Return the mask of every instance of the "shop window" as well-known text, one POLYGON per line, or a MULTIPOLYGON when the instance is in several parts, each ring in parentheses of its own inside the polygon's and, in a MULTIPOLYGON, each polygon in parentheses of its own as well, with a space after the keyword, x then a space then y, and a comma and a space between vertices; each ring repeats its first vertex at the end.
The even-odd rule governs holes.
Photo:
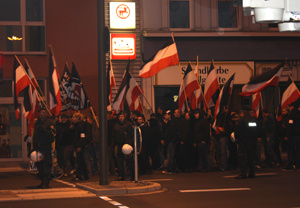
POLYGON ((170 28, 190 28, 190 8, 189 1, 179 1, 173 0, 175 1, 169 1, 169 8, 170 24, 170 28))
POLYGON ((45 51, 45 0, 1 0, 0 3, 0 52, 7 53, 16 53, 14 52, 23 53, 44 53, 45 51))
POLYGON ((231 0, 219 0, 218 3, 218 18, 219 28, 238 28, 238 7, 234 7, 233 1, 231 0))
POLYGON ((178 108, 178 99, 179 87, 169 87, 163 86, 165 87, 155 87, 155 108, 161 107, 166 110, 174 110, 178 108))

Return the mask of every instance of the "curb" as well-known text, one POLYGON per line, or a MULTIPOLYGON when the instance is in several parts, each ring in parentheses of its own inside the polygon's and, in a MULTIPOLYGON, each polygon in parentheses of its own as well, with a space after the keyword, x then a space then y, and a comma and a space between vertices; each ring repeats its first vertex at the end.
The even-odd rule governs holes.
POLYGON ((76 187, 79 188, 86 190, 97 195, 97 196, 116 195, 136 194, 141 193, 145 193, 157 191, 161 190, 161 185, 158 183, 151 182, 145 181, 133 182, 135 181, 115 181, 113 182, 112 182, 108 185, 101 185, 100 186, 98 182, 78 183, 77 182, 76 187))

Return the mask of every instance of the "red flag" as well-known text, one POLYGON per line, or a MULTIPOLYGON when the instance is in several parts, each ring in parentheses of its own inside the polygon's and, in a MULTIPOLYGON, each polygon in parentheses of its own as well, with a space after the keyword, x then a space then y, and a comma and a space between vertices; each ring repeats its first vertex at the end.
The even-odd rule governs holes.
POLYGON ((242 96, 249 96, 258 92, 260 92, 269 86, 277 86, 277 85, 283 69, 281 68, 284 66, 284 62, 283 62, 277 66, 273 69, 265 73, 260 75, 261 76, 254 77, 245 85, 243 86, 242 91, 240 94, 242 96))
POLYGON ((184 104, 186 100, 186 98, 192 96, 190 95, 194 93, 194 91, 200 88, 197 80, 190 64, 191 63, 189 63, 185 72, 181 86, 179 91, 178 106, 183 112, 184 108, 184 104))
POLYGON ((166 43, 159 51, 144 64, 139 72, 139 76, 144 78, 148 78, 151 77, 156 74, 163 69, 170 66, 173 66, 179 63, 179 59, 177 49, 175 42, 172 39, 166 43))
POLYGON ((59 85, 59 75, 58 75, 56 62, 52 49, 51 45, 49 48, 49 86, 50 106, 50 112, 57 116, 60 114, 62 106, 60 90, 59 85))
POLYGON ((218 92, 219 88, 219 84, 218 82, 216 69, 215 69, 213 61, 212 60, 210 67, 209 72, 208 70, 208 75, 206 80, 204 94, 204 98, 206 102, 207 106, 204 107, 210 108, 214 106, 215 105, 214 102, 213 98, 218 92))
POLYGON ((261 96, 261 92, 259 92, 252 95, 252 108, 255 112, 255 117, 257 118, 259 117, 259 113, 260 105, 259 106, 261 96))
POLYGON ((296 101, 300 97, 300 93, 297 87, 291 78, 289 77, 288 82, 288 86, 287 88, 284 92, 282 96, 281 105, 281 109, 282 109, 288 106, 292 103, 296 101))

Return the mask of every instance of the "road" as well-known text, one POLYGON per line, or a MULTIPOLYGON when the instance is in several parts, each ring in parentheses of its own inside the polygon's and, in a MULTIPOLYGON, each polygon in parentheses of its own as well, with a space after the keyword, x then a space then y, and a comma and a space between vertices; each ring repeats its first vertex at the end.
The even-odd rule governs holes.
MULTIPOLYGON (((224 208, 228 207, 232 208, 236 207, 251 208, 255 207, 290 208, 300 207, 300 171, 284 171, 279 168, 271 168, 269 169, 259 169, 257 172, 257 177, 253 179, 239 180, 234 178, 238 173, 238 171, 232 171, 205 173, 179 173, 170 175, 166 175, 159 173, 141 176, 139 180, 149 180, 157 182, 162 185, 163 190, 155 193, 151 193, 135 195, 115 196, 101 196, 91 195, 90 197, 55 199, 49 199, 20 201, 0 202, 0 208, 30 208, 34 207, 53 208, 67 207, 78 208, 84 207, 93 208, 127 207, 134 208, 159 208, 166 207, 179 208, 220 207, 224 208)), ((60 183, 56 181, 52 181, 52 186, 57 187, 68 187, 68 185, 60 183)), ((68 178, 62 178, 62 180, 72 183, 68 178)))

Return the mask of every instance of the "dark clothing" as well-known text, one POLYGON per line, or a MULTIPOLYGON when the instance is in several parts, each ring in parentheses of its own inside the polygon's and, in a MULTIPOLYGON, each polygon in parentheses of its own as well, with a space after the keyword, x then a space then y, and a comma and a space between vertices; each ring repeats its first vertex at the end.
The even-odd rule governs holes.
POLYGON ((122 148, 124 144, 128 144, 132 146, 133 146, 133 128, 131 124, 129 122, 125 121, 122 123, 118 121, 117 121, 114 126, 112 134, 112 145, 113 147, 117 146, 117 161, 118 175, 120 176, 121 180, 125 180, 125 166, 124 162, 126 162, 126 164, 129 168, 132 174, 132 179, 134 178, 133 176, 134 172, 133 165, 133 159, 132 154, 128 155, 124 155, 122 152, 122 148))
POLYGON ((37 120, 34 127, 33 144, 33 149, 37 151, 39 151, 43 154, 44 158, 43 160, 37 163, 38 170, 39 172, 39 176, 41 180, 42 181, 40 186, 44 188, 50 187, 49 186, 49 182, 51 178, 52 156, 52 144, 54 140, 54 122, 47 118, 44 122, 40 119, 37 120))
POLYGON ((210 134, 210 125, 208 121, 203 117, 201 118, 195 119, 194 126, 193 134, 194 144, 196 144, 196 145, 198 160, 197 170, 201 172, 205 168, 208 172, 212 167, 211 166, 211 161, 209 155, 210 139, 211 141, 210 134))
POLYGON ((247 167, 249 170, 249 175, 250 177, 254 177, 255 173, 255 155, 258 136, 259 129, 257 120, 249 115, 245 115, 238 123, 235 129, 235 135, 236 141, 238 145, 238 150, 239 164, 241 172, 241 176, 245 178, 247 177, 247 167))
POLYGON ((92 129, 90 124, 89 123, 80 121, 74 124, 75 150, 76 148, 76 164, 77 162, 76 177, 79 179, 87 179, 89 178, 88 171, 88 165, 86 158, 87 158, 86 154, 89 154, 88 149, 90 142, 91 144, 92 136, 92 129))
POLYGON ((292 168, 293 165, 295 165, 296 169, 300 169, 300 112, 298 108, 294 108, 291 112, 288 121, 287 129, 288 145, 288 168, 292 168))

